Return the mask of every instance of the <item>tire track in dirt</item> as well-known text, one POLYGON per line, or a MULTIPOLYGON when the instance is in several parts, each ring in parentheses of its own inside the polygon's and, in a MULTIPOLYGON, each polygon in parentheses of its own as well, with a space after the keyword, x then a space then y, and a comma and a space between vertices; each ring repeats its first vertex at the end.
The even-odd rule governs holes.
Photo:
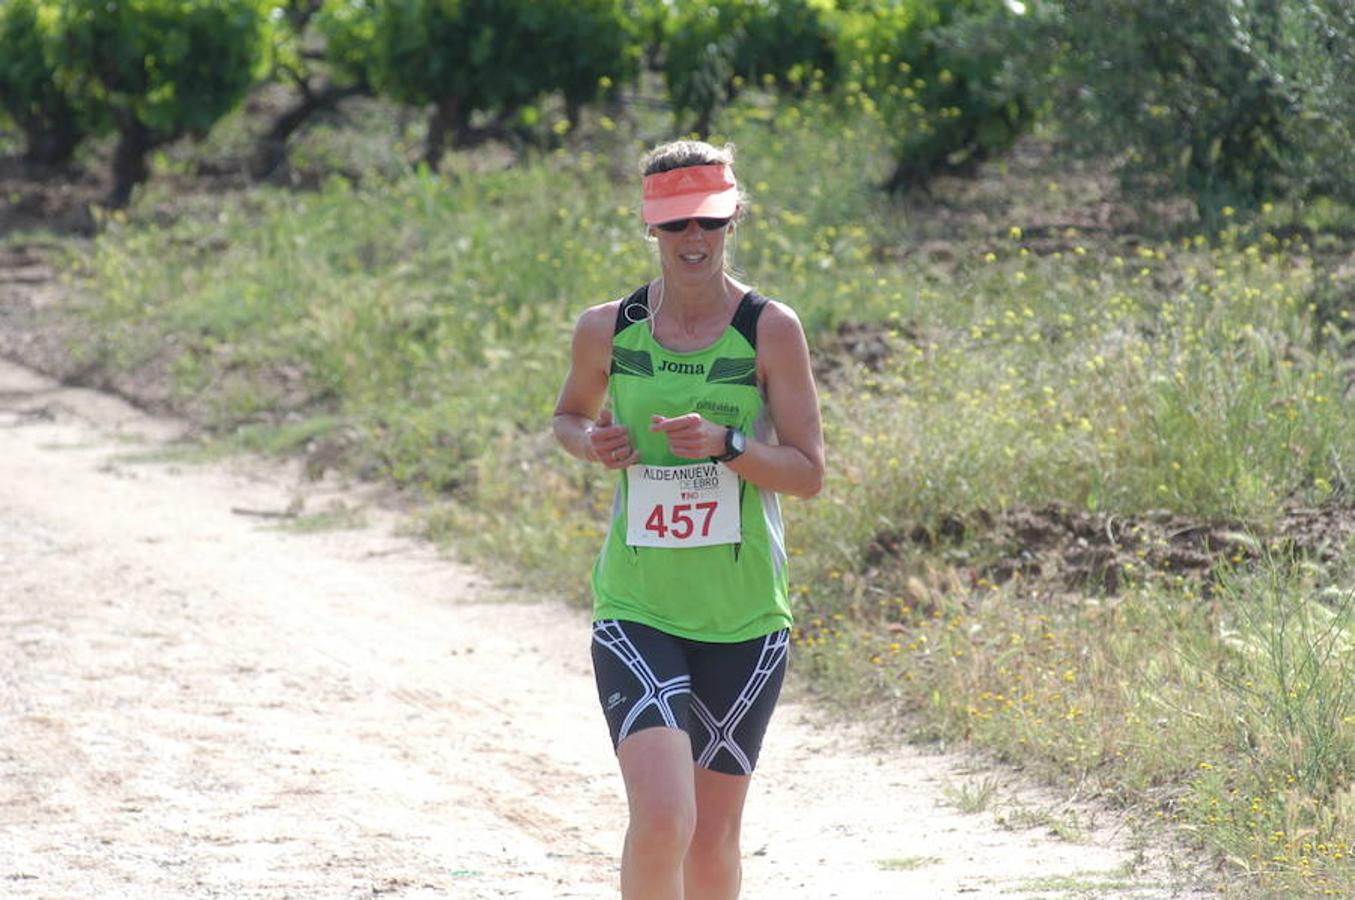
MULTIPOLYGON (((513 897, 612 897, 625 804, 589 676, 586 616, 553 602, 518 603, 418 542, 391 535, 392 520, 372 505, 366 530, 304 535, 280 531, 231 509, 285 509, 301 487, 294 473, 256 460, 202 467, 125 459, 129 450, 157 449, 178 430, 98 394, 59 388, 28 371, 0 362, 0 894, 23 898, 144 897, 513 897)), ((792 699, 777 713, 746 819, 745 896, 775 898, 998 897, 1041 877, 1078 874, 1104 887, 1082 896, 1188 897, 1168 870, 1154 862, 1136 875, 1122 822, 1088 811, 1083 845, 996 828, 992 820, 938 805, 947 784, 973 778, 962 759, 865 744, 792 699)), ((1012 802, 1056 803, 1006 780, 1012 802)), ((313 505, 340 487, 307 487, 313 505)))

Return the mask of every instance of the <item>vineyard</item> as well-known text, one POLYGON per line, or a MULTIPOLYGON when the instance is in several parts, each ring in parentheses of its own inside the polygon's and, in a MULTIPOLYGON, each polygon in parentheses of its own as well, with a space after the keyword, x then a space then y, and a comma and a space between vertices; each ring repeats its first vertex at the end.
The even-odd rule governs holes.
POLYGON ((577 314, 642 282, 654 266, 639 225, 636 161, 647 146, 686 133, 733 144, 752 209, 732 248, 735 269, 804 320, 823 397, 830 477, 820 499, 786 502, 797 610, 797 675, 828 704, 904 738, 963 744, 1120 808, 1214 859, 1217 886, 1240 897, 1345 896, 1355 889, 1355 621, 1352 361, 1355 261, 1355 8, 1344 1, 1012 0, 499 0, 0 0, 0 258, 61 272, 40 297, 0 307, 0 353, 192 420, 204 454, 244 451, 300 456, 311 470, 389 484, 416 498, 423 532, 521 589, 580 599, 611 501, 611 480, 557 453, 547 427, 577 314))

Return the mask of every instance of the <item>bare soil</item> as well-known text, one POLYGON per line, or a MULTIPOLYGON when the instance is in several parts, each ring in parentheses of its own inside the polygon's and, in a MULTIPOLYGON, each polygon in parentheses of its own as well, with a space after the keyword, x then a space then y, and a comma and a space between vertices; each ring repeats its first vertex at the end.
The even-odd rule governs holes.
MULTIPOLYGON (((312 482, 297 467, 249 459, 200 466, 173 461, 184 423, 150 416, 108 395, 64 386, 17 365, 0 362, 0 895, 19 898, 204 897, 603 897, 615 895, 616 859, 624 827, 624 796, 592 689, 586 614, 555 601, 518 599, 399 531, 400 519, 368 491, 334 481, 312 482), (307 516, 338 508, 359 512, 365 527, 302 533, 307 516)), ((746 819, 745 897, 808 898, 1060 896, 1188 897, 1194 875, 1142 849, 1127 818, 1043 792, 961 755, 941 755, 878 739, 871 722, 845 722, 791 695, 774 719, 746 819), (984 786, 982 812, 961 813, 955 798, 976 794, 984 786)))
POLYGON ((1204 595, 1212 592, 1227 569, 1248 566, 1265 557, 1299 559, 1344 571, 1348 548, 1355 537, 1355 509, 1345 497, 1318 507, 1284 506, 1269 523, 1230 518, 1197 519, 1162 510, 1138 515, 1116 515, 1075 510, 1057 502, 1036 508, 1020 506, 994 513, 981 510, 964 519, 947 514, 931 527, 918 524, 908 529, 877 533, 865 555, 872 572, 887 570, 896 578, 905 575, 914 550, 931 551, 972 583, 1003 584, 1018 578, 1041 598, 1064 594, 1116 594, 1129 583, 1166 582, 1191 585, 1204 595))
POLYGON ((94 232, 96 225, 91 206, 98 203, 106 189, 96 174, 73 166, 63 170, 55 170, 31 164, 17 156, 0 154, 0 231, 0 240, 14 232, 42 231, 72 235, 88 235, 94 232))

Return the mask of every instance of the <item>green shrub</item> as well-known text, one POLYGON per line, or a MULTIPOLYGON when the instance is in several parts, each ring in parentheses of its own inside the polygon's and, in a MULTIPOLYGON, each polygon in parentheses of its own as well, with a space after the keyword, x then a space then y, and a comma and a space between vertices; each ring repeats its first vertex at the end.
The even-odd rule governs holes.
POLYGON ((499 3, 488 0, 395 0, 378 6, 373 67, 379 90, 397 100, 412 105, 436 104, 446 126, 464 126, 473 112, 528 101, 535 93, 535 82, 528 66, 499 64, 506 53, 525 51, 528 37, 518 14, 522 0, 499 3))
POLYGON ((471 116, 478 112, 494 113, 502 123, 549 91, 561 90, 573 116, 581 104, 596 97, 604 83, 621 79, 632 71, 637 51, 628 37, 619 0, 543 0, 395 0, 379 8, 374 49, 374 73, 379 89, 403 103, 435 106, 429 125, 425 161, 435 169, 448 143, 470 137, 471 116))
POLYGON ((32 162, 59 165, 69 161, 85 133, 76 103, 56 81, 55 45, 55 5, 34 0, 9 0, 0 7, 0 107, 25 134, 26 156, 32 162))
POLYGON ((715 111, 734 97, 741 82, 768 83, 784 88, 799 88, 813 71, 828 72, 834 68, 831 3, 823 0, 708 0, 684 5, 667 21, 664 72, 669 94, 679 114, 695 113, 694 132, 708 134, 715 111))
POLYGON ((564 100, 570 125, 577 126, 581 106, 597 99, 606 89, 623 81, 633 81, 637 74, 641 47, 639 30, 629 21, 621 0, 550 0, 532 4, 529 23, 538 33, 536 58, 541 63, 545 89, 560 92, 564 100))
POLYGON ((115 206, 125 205, 134 187, 149 176, 146 158, 152 150, 188 134, 205 134, 216 121, 238 103, 255 80, 266 55, 266 21, 259 0, 61 0, 59 26, 63 38, 59 63, 68 81, 109 116, 120 136, 113 160, 114 184, 110 201, 115 206))
POLYGON ((1355 6, 1345 0, 1317 0, 1306 4, 1280 4, 1271 41, 1258 47, 1261 61, 1287 89, 1299 113, 1285 117, 1281 124, 1285 143, 1296 150, 1286 169, 1297 193, 1309 198, 1323 196, 1355 204, 1355 77, 1355 6))
POLYGON ((1141 189, 1155 185, 1170 192, 1184 191, 1194 198, 1203 222, 1213 227, 1222 223, 1218 212, 1228 206, 1246 208, 1259 205, 1264 198, 1284 192, 1285 173, 1297 149, 1285 123, 1299 111, 1293 91, 1266 61, 1265 47, 1273 47, 1278 25, 1277 10, 1285 5, 1256 0, 1165 0, 1147 4, 1131 0, 1071 0, 1040 6, 1037 18, 1047 35, 1042 45, 1056 55, 1061 87, 1055 107, 1071 140, 1091 151, 1123 156, 1123 173, 1141 189))
POLYGON ((671 5, 663 0, 622 0, 624 16, 631 28, 637 42, 646 67, 657 71, 666 33, 667 21, 671 12, 671 5))
POLYGON ((1003 76, 1008 56, 993 43, 1005 31, 1011 14, 1001 0, 960 0, 951 3, 932 0, 883 0, 843 14, 838 49, 847 104, 859 103, 869 112, 880 117, 897 137, 895 168, 885 187, 892 192, 925 185, 935 173, 962 170, 1007 148, 1032 120, 1033 107, 1021 94, 1007 87, 1003 76))
POLYGON ((1224 210, 1261 208, 1268 200, 1329 198, 1348 203, 1355 199, 1355 57, 1355 7, 1345 0, 1273 3, 1268 0, 1170 0, 1149 4, 1132 0, 1031 0, 1030 11, 1007 36, 1015 72, 1027 94, 1040 97, 1059 124, 1062 138, 1091 157, 1111 157, 1135 197, 1184 194, 1193 200, 1203 226, 1215 234, 1227 224, 1224 210))
POLYGON ((370 93, 370 44, 375 31, 375 7, 364 0, 287 0, 275 9, 274 17, 271 79, 291 84, 296 90, 296 100, 272 121, 258 141, 251 167, 255 177, 266 177, 286 159, 288 141, 319 113, 349 97, 370 93))
POLYGON ((371 66, 372 56, 370 48, 377 30, 376 7, 370 0, 323 0, 313 17, 314 29, 324 41, 323 59, 330 69, 330 76, 334 81, 344 83, 366 83, 372 80, 371 66))

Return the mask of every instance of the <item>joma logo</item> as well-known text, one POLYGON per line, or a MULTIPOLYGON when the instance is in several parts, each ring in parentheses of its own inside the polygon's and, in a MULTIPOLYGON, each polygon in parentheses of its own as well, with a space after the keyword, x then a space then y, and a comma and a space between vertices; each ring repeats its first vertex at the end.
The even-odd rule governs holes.
POLYGON ((675 362, 668 360, 662 360, 659 365, 659 371, 671 372, 679 374, 692 375, 704 375, 706 371, 704 364, 675 362))

